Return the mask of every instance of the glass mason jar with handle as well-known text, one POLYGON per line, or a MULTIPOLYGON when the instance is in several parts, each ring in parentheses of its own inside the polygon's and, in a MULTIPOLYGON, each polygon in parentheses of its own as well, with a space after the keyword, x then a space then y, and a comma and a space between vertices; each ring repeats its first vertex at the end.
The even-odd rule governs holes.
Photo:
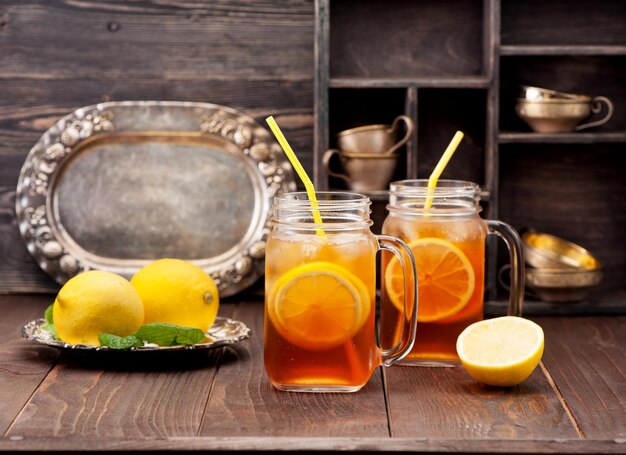
MULTIPOLYGON (((488 234, 496 234, 504 240, 509 250, 511 277, 509 315, 521 316, 524 282, 524 267, 520 237, 513 228, 500 221, 483 220, 479 215, 480 188, 477 184, 464 181, 440 180, 435 189, 428 189, 428 180, 404 180, 390 184, 390 201, 382 232, 403 239, 412 250, 417 264, 419 291, 418 329, 413 349, 400 363, 411 365, 457 365, 459 360, 456 351, 456 341, 460 333, 470 324, 483 319, 485 247, 485 239, 488 234)), ((380 334, 382 347, 395 346, 406 327, 406 321, 402 314, 404 295, 402 280, 402 268, 395 258, 383 253, 380 334)))
POLYGON ((307 392, 356 392, 365 385, 376 367, 395 363, 410 351, 415 336, 417 296, 410 291, 416 284, 416 269, 411 251, 402 241, 388 235, 376 236, 370 231, 370 199, 360 194, 336 192, 318 192, 317 209, 324 223, 315 223, 310 202, 306 193, 285 193, 274 198, 273 227, 266 246, 264 357, 265 370, 273 386, 280 390, 307 392), (394 347, 383 351, 376 343, 375 329, 376 295, 376 256, 379 249, 391 252, 399 263, 402 285, 410 299, 402 304, 407 329, 394 347))

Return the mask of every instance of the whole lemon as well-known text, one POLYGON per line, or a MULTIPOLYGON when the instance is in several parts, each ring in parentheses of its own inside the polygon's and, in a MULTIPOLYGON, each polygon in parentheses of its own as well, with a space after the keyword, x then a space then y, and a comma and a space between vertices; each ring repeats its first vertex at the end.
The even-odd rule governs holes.
POLYGON ((59 292, 55 300, 53 308, 54 322, 59 338, 67 343, 100 346, 98 335, 102 333, 108 333, 120 336, 132 335, 143 323, 144 313, 143 305, 137 292, 125 278, 110 272, 93 270, 81 273, 67 281, 59 292))
POLYGON ((218 289, 211 277, 205 273, 203 269, 187 261, 181 259, 163 258, 147 264, 134 275, 130 282, 138 292, 144 304, 145 316, 145 323, 162 322, 188 327, 197 328, 205 332, 212 326, 217 315, 219 304, 218 289))

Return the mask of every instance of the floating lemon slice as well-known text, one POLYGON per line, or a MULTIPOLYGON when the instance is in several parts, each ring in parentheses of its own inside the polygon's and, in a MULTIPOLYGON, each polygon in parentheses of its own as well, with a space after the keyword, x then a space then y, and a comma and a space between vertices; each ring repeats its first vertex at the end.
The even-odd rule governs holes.
POLYGON ((275 284, 268 301, 268 314, 278 332, 287 340, 294 345, 304 349, 315 350, 329 350, 344 343, 355 335, 367 321, 371 311, 371 304, 369 292, 361 280, 345 268, 329 262, 313 262, 296 267, 280 277, 275 284))
POLYGON ((544 334, 540 326, 529 320, 512 316, 506 316, 477 322, 467 327, 459 336, 457 340, 457 352, 466 370, 474 379, 487 384, 497 386, 511 386, 519 384, 529 376, 536 367, 541 359, 544 348, 544 334))
MULTIPOLYGON (((471 264, 464 253, 457 247, 448 241, 438 238, 423 238, 408 244, 415 257, 418 275, 418 296, 419 300, 418 321, 423 322, 430 322, 439 320, 452 315, 461 310, 468 302, 473 293, 475 285, 475 275, 471 264)), ((404 294, 402 269, 399 260, 394 256, 388 264, 385 273, 385 289, 390 299, 399 310, 403 311, 404 294)))

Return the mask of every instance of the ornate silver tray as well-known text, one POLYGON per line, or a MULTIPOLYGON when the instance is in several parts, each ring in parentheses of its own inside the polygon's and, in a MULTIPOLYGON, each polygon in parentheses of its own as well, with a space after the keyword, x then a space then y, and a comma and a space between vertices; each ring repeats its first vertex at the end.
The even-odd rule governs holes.
POLYGON ((18 179, 16 209, 20 232, 29 251, 43 269, 61 284, 79 272, 91 269, 107 270, 129 278, 151 260, 166 257, 185 258, 203 268, 217 283, 221 296, 229 296, 247 288, 263 274, 266 237, 270 230, 270 208, 273 195, 294 190, 296 186, 291 165, 270 133, 248 116, 231 108, 207 103, 143 101, 103 103, 79 109, 60 120, 41 137, 27 156, 18 179))
POLYGON ((144 346, 131 348, 123 350, 85 345, 75 345, 54 339, 51 333, 44 329, 46 323, 45 319, 38 319, 30 322, 21 327, 21 335, 31 341, 45 345, 61 349, 66 349, 84 352, 99 351, 118 352, 141 352, 154 351, 163 352, 197 350, 208 349, 235 344, 250 337, 250 330, 243 322, 221 317, 217 317, 214 324, 205 334, 210 341, 187 346, 182 345, 170 346, 160 346, 153 344, 145 344, 144 346))

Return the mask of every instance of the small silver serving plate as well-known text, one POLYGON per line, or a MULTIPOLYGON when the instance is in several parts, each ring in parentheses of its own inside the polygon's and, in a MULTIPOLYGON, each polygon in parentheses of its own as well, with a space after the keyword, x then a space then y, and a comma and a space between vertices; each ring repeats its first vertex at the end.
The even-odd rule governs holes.
POLYGON ((207 341, 190 345, 160 346, 147 343, 143 346, 130 348, 122 350, 95 346, 71 344, 55 339, 51 333, 45 329, 46 321, 42 319, 34 320, 22 326, 21 333, 24 338, 37 343, 55 348, 80 352, 167 352, 211 349, 238 343, 249 338, 251 333, 250 329, 242 322, 222 317, 217 317, 213 325, 206 333, 207 341))

